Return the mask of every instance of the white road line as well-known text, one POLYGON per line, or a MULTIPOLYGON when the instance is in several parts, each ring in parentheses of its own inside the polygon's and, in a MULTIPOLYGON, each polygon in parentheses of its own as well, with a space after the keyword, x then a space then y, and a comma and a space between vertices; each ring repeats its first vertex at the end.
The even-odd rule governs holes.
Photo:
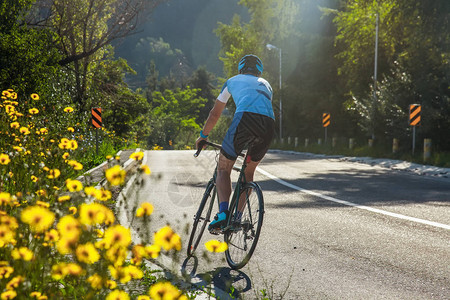
POLYGON ((305 189, 287 182, 271 174, 257 166, 257 171, 271 179, 285 186, 304 193, 330 201, 341 204, 365 210, 372 212, 389 216, 418 223, 420 223, 436 227, 445 229, 450 230, 450 226, 448 225, 426 220, 421 219, 413 217, 403 215, 396 213, 386 211, 379 209, 357 204, 343 200, 328 196, 312 191, 305 189))

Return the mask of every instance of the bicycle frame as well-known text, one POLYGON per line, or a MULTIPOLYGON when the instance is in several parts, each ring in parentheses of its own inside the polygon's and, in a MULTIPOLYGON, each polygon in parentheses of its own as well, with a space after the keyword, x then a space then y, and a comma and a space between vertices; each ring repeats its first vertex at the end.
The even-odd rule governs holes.
MULTIPOLYGON (((214 234, 224 234, 224 238, 229 247, 225 252, 226 259, 232 269, 239 269, 246 265, 254 251, 258 240, 263 220, 264 208, 264 202, 262 193, 259 185, 253 182, 248 182, 245 173, 247 165, 250 161, 250 156, 241 153, 239 156, 243 157, 244 161, 240 167, 234 166, 232 169, 240 173, 229 204, 230 214, 226 226, 212 232, 214 234), (251 201, 248 199, 255 193, 256 197, 251 201), (256 203, 257 207, 253 207, 256 203)), ((189 256, 193 254, 197 247, 201 239, 206 226, 210 221, 213 206, 215 201, 220 207, 216 187, 218 168, 216 164, 212 178, 209 180, 201 202, 194 219, 193 228, 190 235, 187 252, 189 256)), ((205 145, 209 145, 221 150, 220 145, 204 141, 193 156, 197 157, 205 145)))
MULTIPOLYGON (((241 193, 242 186, 246 183, 245 171, 247 164, 250 160, 250 156, 246 153, 245 155, 241 153, 238 155, 244 158, 242 166, 240 168, 235 166, 234 165, 232 169, 240 173, 230 201, 230 208, 235 201, 239 201, 239 197, 241 193)), ((216 184, 217 174, 217 170, 218 166, 216 165, 213 175, 209 182, 213 182, 215 186, 216 184)), ((211 210, 215 199, 217 195, 216 186, 213 191, 211 204, 209 209, 211 210)), ((207 142, 206 144, 214 147, 221 150, 221 146, 213 143, 207 142)), ((217 206, 219 207, 220 200, 217 196, 217 206)), ((235 206, 237 211, 239 208, 239 204, 235 206)), ((231 228, 226 227, 225 231, 231 228)))

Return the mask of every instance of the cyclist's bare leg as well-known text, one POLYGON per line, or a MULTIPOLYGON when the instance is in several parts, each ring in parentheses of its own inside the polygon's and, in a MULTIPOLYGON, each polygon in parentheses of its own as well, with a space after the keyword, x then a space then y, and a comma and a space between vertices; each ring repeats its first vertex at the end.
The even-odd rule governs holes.
MULTIPOLYGON (((261 162, 259 161, 250 161, 247 165, 245 171, 245 178, 247 182, 249 182, 253 181, 255 170, 258 165, 261 162)), ((238 208, 238 209, 241 213, 244 209, 243 208, 245 204, 245 199, 246 195, 245 194, 241 194, 239 203, 238 208)))
POLYGON ((227 158, 221 153, 220 153, 218 165, 216 182, 218 197, 220 203, 225 202, 229 202, 230 197, 232 188, 231 183, 231 178, 230 178, 233 165, 234 165, 235 161, 227 158))

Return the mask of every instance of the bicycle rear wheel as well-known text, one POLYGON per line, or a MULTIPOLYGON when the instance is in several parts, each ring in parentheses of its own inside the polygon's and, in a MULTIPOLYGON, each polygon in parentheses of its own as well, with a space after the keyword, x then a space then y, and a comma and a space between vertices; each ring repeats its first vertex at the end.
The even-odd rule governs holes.
POLYGON ((264 209, 263 195, 259 185, 253 182, 249 182, 244 185, 241 191, 239 200, 233 201, 230 207, 231 213, 225 233, 225 241, 228 245, 226 252, 226 258, 229 265, 232 269, 239 269, 245 266, 251 257, 256 247, 259 237, 263 221, 264 209))
POLYGON ((194 253, 201 239, 206 226, 210 222, 210 218, 213 204, 216 193, 215 189, 215 185, 213 181, 210 181, 208 184, 204 193, 197 212, 194 216, 194 221, 188 244, 187 251, 187 255, 190 256, 194 253))

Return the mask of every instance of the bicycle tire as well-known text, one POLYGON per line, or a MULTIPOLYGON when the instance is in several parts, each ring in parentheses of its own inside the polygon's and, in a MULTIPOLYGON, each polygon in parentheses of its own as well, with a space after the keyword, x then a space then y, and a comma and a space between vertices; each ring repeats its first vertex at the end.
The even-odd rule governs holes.
POLYGON ((194 216, 194 221, 191 232, 188 244, 187 251, 187 255, 190 256, 194 253, 201 239, 207 224, 210 222, 210 218, 213 204, 213 199, 215 196, 215 186, 214 182, 210 181, 207 186, 204 193, 197 212, 194 216))
POLYGON ((245 266, 250 259, 256 247, 263 222, 264 210, 264 204, 262 191, 258 184, 250 181, 243 186, 240 194, 245 194, 245 205, 243 208, 242 216, 239 221, 236 213, 237 209, 236 208, 239 203, 238 199, 234 200, 230 207, 230 215, 224 237, 225 241, 228 245, 228 248, 225 253, 227 262, 231 268, 236 270, 245 266))

